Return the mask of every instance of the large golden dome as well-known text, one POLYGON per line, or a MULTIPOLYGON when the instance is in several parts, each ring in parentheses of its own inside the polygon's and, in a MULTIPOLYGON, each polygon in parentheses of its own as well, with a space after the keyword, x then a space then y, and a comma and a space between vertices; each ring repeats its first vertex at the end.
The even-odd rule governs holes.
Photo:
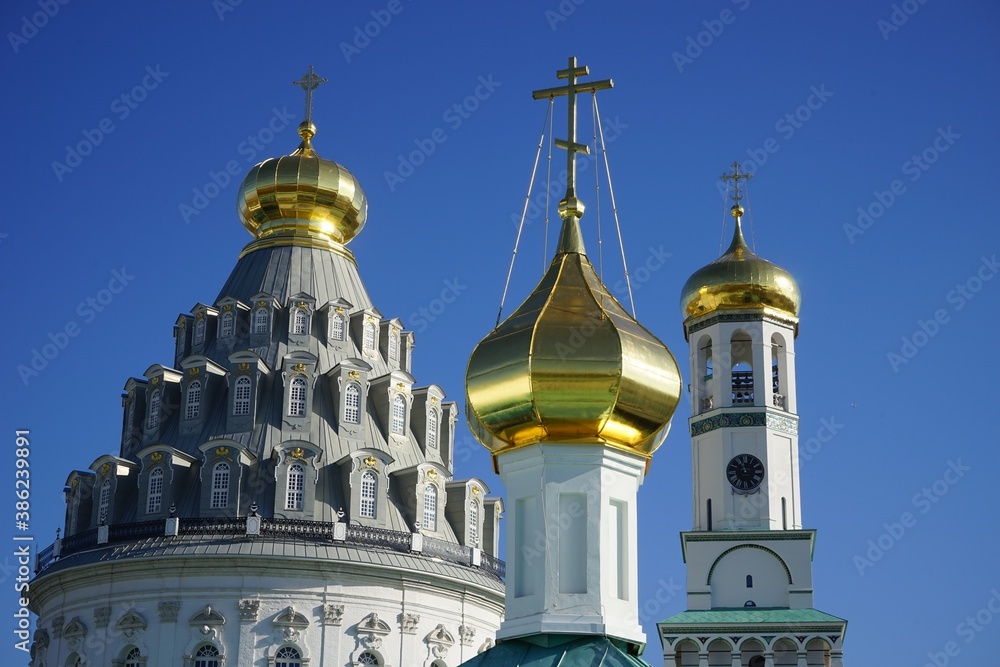
POLYGON ((362 230, 367 216, 367 201, 359 182, 346 168, 332 161, 320 158, 310 144, 317 127, 307 120, 298 127, 303 142, 291 155, 268 159, 253 167, 243 181, 238 199, 239 214, 244 225, 257 241, 247 248, 271 245, 298 245, 341 248, 362 230))
POLYGON ((718 310, 731 309, 772 309, 797 319, 801 302, 799 287, 790 272, 754 254, 745 242, 741 227, 742 206, 734 205, 731 211, 736 220, 732 243, 723 255, 713 262, 695 272, 684 285, 681 296, 682 313, 685 319, 701 316, 718 310))
POLYGON ((578 222, 583 208, 576 201, 561 206, 564 222, 557 253, 539 284, 519 308, 474 348, 466 374, 469 424, 478 438, 494 454, 539 442, 607 445, 649 457, 662 442, 681 393, 681 376, 674 357, 663 343, 633 319, 606 289, 585 254, 578 222))

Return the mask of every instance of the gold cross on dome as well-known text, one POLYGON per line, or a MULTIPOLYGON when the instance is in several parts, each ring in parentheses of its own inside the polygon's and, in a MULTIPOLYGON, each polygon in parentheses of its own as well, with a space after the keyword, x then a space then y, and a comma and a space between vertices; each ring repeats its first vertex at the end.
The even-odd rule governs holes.
POLYGON ((742 196, 740 192, 740 180, 749 180, 753 175, 749 173, 740 173, 741 164, 737 161, 731 165, 732 173, 725 173, 720 176, 720 179, 726 181, 733 181, 735 192, 732 197, 736 206, 739 206, 742 196))
POLYGON ((293 82, 293 85, 298 85, 304 90, 306 95, 305 104, 305 122, 311 122, 312 107, 313 91, 320 85, 327 82, 329 79, 322 78, 315 74, 313 67, 310 64, 308 73, 299 80, 293 82))
POLYGON ((575 180, 576 172, 575 153, 589 154, 589 146, 576 142, 577 116, 576 97, 577 93, 590 92, 594 93, 598 90, 613 88, 613 81, 609 79, 584 83, 578 81, 576 77, 589 75, 589 70, 587 66, 577 66, 577 57, 570 57, 568 61, 568 69, 557 70, 557 78, 569 80, 565 86, 537 90, 532 93, 534 99, 542 99, 565 95, 568 99, 568 138, 564 140, 556 139, 555 143, 557 147, 567 150, 567 200, 575 197, 575 180))

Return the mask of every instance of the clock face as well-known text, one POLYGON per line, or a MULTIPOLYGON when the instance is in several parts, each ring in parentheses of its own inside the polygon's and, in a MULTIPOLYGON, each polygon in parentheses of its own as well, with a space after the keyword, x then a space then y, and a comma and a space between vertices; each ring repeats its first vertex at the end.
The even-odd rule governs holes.
POLYGON ((756 457, 750 454, 739 454, 728 463, 726 471, 727 477, 731 485, 739 492, 748 492, 757 489, 763 480, 765 472, 764 464, 756 457))

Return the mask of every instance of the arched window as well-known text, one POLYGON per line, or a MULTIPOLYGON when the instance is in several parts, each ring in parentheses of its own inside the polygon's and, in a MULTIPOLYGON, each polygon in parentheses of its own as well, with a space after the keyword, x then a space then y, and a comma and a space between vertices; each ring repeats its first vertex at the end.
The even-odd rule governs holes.
POLYGON ((150 396, 149 407, 149 412, 147 422, 148 428, 151 430, 157 429, 160 423, 161 401, 161 389, 155 389, 150 396))
POLYGON ((147 500, 147 513, 154 513, 159 512, 161 508, 164 479, 164 471, 162 467, 156 467, 151 471, 148 479, 147 500))
POLYGON ((228 463, 224 462, 219 462, 213 467, 210 506, 213 509, 219 509, 227 507, 228 503, 228 496, 230 477, 230 467, 228 463))
POLYGON ((205 340, 206 330, 206 320, 204 316, 201 317, 196 320, 193 344, 198 345, 202 344, 205 340))
POLYGON ((295 308, 293 314, 293 318, 292 334, 304 334, 308 333, 308 315, 304 309, 300 308, 295 308))
POLYGON ((381 664, 379 660, 373 653, 366 651, 359 655, 357 661, 358 665, 369 665, 378 666, 381 664))
POLYGON ((124 667, 139 667, 142 663, 140 650, 133 646, 128 652, 125 658, 124 667))
POLYGON ((479 506, 477 500, 471 500, 469 507, 469 533, 468 546, 479 548, 479 525, 479 506))
POLYGON ((351 423, 356 424, 360 423, 360 404, 361 390, 358 384, 352 382, 347 384, 345 389, 344 410, 344 418, 346 423, 351 423))
POLYGON ((82 667, 83 661, 81 657, 77 653, 73 653, 67 658, 66 667, 82 667))
POLYGON ((275 667, 301 667, 301 654, 293 647, 286 646, 278 650, 275 656, 275 667))
POLYGON ((219 338, 227 338, 233 336, 235 325, 235 314, 231 311, 226 311, 221 317, 219 338))
POLYGON ((296 376, 291 380, 289 388, 288 416, 305 416, 306 412, 306 404, 307 384, 306 379, 300 376, 296 376))
POLYGON ((432 531, 436 531, 437 517, 437 489, 436 485, 429 483, 424 487, 423 504, 423 527, 427 530, 432 531))
POLYGON ((752 575, 747 574, 749 575, 746 575, 746 587, 748 588, 752 588, 753 586, 753 580, 752 575))
POLYGON ((331 323, 331 329, 330 336, 333 341, 343 341, 344 339, 346 326, 346 319, 343 314, 335 313, 331 323))
POLYGON ((397 362, 399 357, 399 335, 395 329, 390 329, 388 340, 388 357, 391 362, 397 362))
POLYGON ((301 464, 295 463, 288 468, 287 476, 285 509, 290 510, 299 511, 303 509, 304 495, 304 469, 301 464))
POLYGON ((218 649, 214 646, 208 645, 204 645, 197 649, 195 656, 194 667, 220 667, 220 654, 218 649))
POLYGON ((126 444, 130 444, 132 442, 135 435, 134 430, 135 400, 129 400, 126 404, 126 418, 124 440, 126 444))
POLYGON ((363 330, 363 347, 366 351, 375 349, 375 324, 370 320, 365 322, 363 330))
POLYGON ((244 375, 239 377, 236 381, 235 385, 233 414, 236 416, 248 415, 250 412, 251 387, 252 383, 250 377, 244 375))
POLYGON ((187 388, 185 410, 185 419, 196 419, 199 415, 202 390, 202 386, 201 381, 196 380, 189 383, 187 388))
POLYGON ((393 399, 391 423, 391 433, 401 435, 405 434, 405 425, 406 409, 405 400, 402 395, 398 394, 393 399))
POLYGON ((253 333, 258 334, 264 334, 268 333, 268 309, 265 307, 261 307, 256 310, 254 314, 254 318, 253 333))
POLYGON ((428 414, 427 429, 426 446, 428 450, 438 450, 438 429, 440 418, 440 414, 438 410, 432 408, 428 414))
POLYGON ((372 470, 366 470, 361 477, 360 510, 360 517, 374 519, 376 515, 377 476, 372 470))
POLYGON ((110 503, 111 481, 109 478, 105 478, 100 487, 98 510, 98 525, 104 525, 107 523, 110 503))

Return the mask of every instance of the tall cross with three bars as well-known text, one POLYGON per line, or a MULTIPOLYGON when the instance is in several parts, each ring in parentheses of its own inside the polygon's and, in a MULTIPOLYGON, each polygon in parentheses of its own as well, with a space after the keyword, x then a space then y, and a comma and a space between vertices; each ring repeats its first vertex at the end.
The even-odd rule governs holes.
POLYGON ((555 143, 557 147, 567 150, 567 190, 565 199, 567 203, 575 204, 575 182, 576 172, 575 153, 589 154, 589 146, 576 142, 577 117, 576 98, 577 93, 591 92, 595 94, 597 90, 613 88, 613 81, 609 79, 585 83, 577 81, 577 77, 589 75, 589 69, 585 66, 577 66, 577 57, 570 57, 568 61, 568 69, 557 70, 557 78, 562 79, 568 79, 567 85, 558 87, 537 90, 532 93, 534 99, 544 99, 564 95, 568 96, 568 139, 564 140, 556 139, 555 143))
POLYGON ((305 109, 305 123, 311 122, 313 91, 320 85, 327 82, 329 80, 320 77, 315 73, 312 65, 310 65, 308 73, 299 80, 292 83, 301 87, 306 92, 305 109))
POLYGON ((720 179, 726 181, 733 181, 735 191, 732 196, 735 206, 740 206, 740 202, 742 197, 740 190, 740 181, 752 179, 752 174, 748 173, 740 173, 741 164, 737 161, 731 165, 732 169, 732 173, 725 173, 720 176, 720 179))

